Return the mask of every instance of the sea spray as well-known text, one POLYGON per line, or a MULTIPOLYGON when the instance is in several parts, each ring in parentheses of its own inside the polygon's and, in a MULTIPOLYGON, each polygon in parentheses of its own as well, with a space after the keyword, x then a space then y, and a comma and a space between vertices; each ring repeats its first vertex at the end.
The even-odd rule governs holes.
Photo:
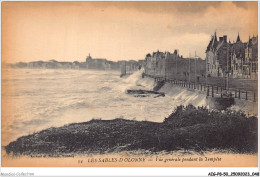
MULTIPOLYGON (((204 94, 193 91, 187 90, 187 89, 172 85, 173 84, 167 83, 158 91, 163 92, 168 96, 170 97, 177 103, 173 104, 174 107, 181 104, 185 105, 192 104, 195 106, 208 106, 206 103, 206 95, 204 94)), ((135 90, 141 89, 153 90, 155 83, 154 79, 147 77, 142 78, 142 73, 145 71, 142 69, 138 71, 137 71, 128 77, 127 78, 123 78, 122 81, 124 85, 119 87, 125 92, 128 89, 137 89, 135 90)))
POLYGON ((124 92, 128 89, 143 89, 152 90, 155 85, 154 79, 150 78, 143 78, 142 75, 144 71, 144 69, 142 69, 140 70, 135 72, 129 76, 125 78, 122 78, 122 85, 119 86, 120 90, 124 92))
MULTIPOLYGON (((174 85, 170 83, 166 83, 159 91, 165 93, 167 97, 171 97, 174 101, 173 105, 171 106, 175 107, 182 104, 183 105, 187 105, 191 104, 197 107, 200 106, 205 106, 210 109, 215 109, 214 104, 209 104, 211 100, 208 100, 205 92, 202 92, 197 90, 185 88, 174 85)), ((235 100, 235 104, 230 107, 231 110, 242 111, 249 116, 249 115, 257 117, 258 111, 257 103, 256 105, 255 102, 246 101, 242 101, 237 99, 235 100)), ((143 86, 145 88, 152 89, 152 88, 155 84, 154 79, 146 77, 142 79, 140 72, 131 78, 133 81, 135 77, 135 89, 139 85, 143 86)))
POLYGON ((171 97, 177 104, 174 105, 176 106, 181 105, 179 104, 186 105, 191 104, 197 107, 198 106, 208 106, 206 103, 206 95, 193 90, 192 91, 185 88, 180 87, 173 85, 169 83, 167 83, 159 90, 163 92, 168 96, 171 97))
MULTIPOLYGON (((205 106, 206 95, 202 92, 191 90, 167 83, 158 92, 165 92, 165 97, 134 97, 125 93, 125 90, 133 88, 134 89, 152 90, 155 85, 154 79, 146 77, 142 79, 142 69, 125 78, 120 78, 120 72, 116 71, 102 71, 86 70, 82 71, 76 70, 48 70, 26 69, 10 69, 7 76, 2 84, 2 88, 13 88, 5 90, 2 95, 2 100, 8 99, 5 104, 8 108, 12 108, 16 111, 5 111, 1 118, 6 120, 2 127, 2 145, 6 145, 20 136, 27 135, 34 132, 51 127, 62 126, 66 124, 78 122, 85 122, 95 118, 100 118, 103 120, 109 120, 121 117, 132 120, 162 122, 164 118, 170 115, 177 106, 191 104, 195 106, 205 106)), ((247 113, 250 107, 243 99, 243 106, 231 107, 234 108, 242 108, 247 113)))

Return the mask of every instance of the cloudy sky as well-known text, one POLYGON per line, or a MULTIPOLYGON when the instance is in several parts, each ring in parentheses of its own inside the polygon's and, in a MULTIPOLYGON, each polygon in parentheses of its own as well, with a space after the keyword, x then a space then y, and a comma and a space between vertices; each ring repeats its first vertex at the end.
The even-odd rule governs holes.
POLYGON ((197 55, 203 58, 205 57, 205 49, 215 30, 218 37, 222 35, 226 34, 231 41, 235 40, 239 31, 242 41, 246 42, 250 36, 257 35, 258 28, 258 21, 257 16, 258 6, 257 2, 209 2, 204 2, 2 2, 2 61, 9 62, 27 61, 46 60, 55 59, 59 61, 84 61, 89 52, 95 58, 106 58, 110 60, 116 60, 143 59, 146 54, 157 50, 174 52, 174 49, 179 49, 179 53, 185 57, 189 57, 190 52, 193 57, 196 50, 197 55))

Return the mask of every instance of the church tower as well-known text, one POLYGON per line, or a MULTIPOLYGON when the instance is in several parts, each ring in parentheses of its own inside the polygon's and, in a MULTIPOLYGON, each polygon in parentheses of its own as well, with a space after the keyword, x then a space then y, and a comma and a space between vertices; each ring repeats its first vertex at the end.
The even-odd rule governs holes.
POLYGON ((237 41, 235 42, 240 42, 240 40, 241 42, 240 37, 238 32, 237 41))
POLYGON ((91 60, 92 60, 92 58, 90 54, 90 52, 86 59, 86 63, 87 62, 91 60))

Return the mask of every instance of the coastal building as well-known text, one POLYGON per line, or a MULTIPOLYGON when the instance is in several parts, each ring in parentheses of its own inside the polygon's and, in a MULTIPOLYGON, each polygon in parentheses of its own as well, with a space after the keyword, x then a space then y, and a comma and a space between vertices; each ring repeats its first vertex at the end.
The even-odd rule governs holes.
POLYGON ((207 47, 206 52, 206 73, 207 77, 223 77, 230 66, 230 63, 226 62, 231 60, 230 59, 231 55, 230 43, 227 42, 227 37, 225 34, 223 37, 219 37, 219 40, 217 40, 217 36, 215 31, 214 37, 213 35, 207 47))
POLYGON ((80 62, 76 61, 75 60, 72 64, 72 69, 80 69, 80 62))
POLYGON ((157 52, 153 52, 152 55, 149 52, 146 56, 145 60, 146 64, 145 69, 145 73, 152 76, 159 77, 164 77, 165 75, 165 61, 167 53, 165 52, 166 53, 161 52, 158 50, 157 52))
POLYGON ((143 65, 144 60, 140 60, 136 61, 137 60, 133 60, 125 61, 127 60, 122 60, 117 62, 119 63, 121 70, 121 76, 128 75, 128 74, 132 74, 132 73, 141 69, 143 65))
POLYGON ((174 52, 172 53, 165 51, 167 52, 161 52, 158 50, 157 52, 153 52, 152 54, 148 53, 145 58, 145 74, 155 77, 159 77, 167 79, 183 80, 193 82, 200 82, 205 76, 205 61, 198 57, 190 58, 184 58, 180 56, 178 50, 174 50, 174 52))
POLYGON ((244 69, 243 69, 245 61, 245 51, 246 43, 243 43, 240 39, 240 38, 239 34, 238 34, 236 42, 231 44, 232 43, 229 43, 231 51, 230 63, 230 67, 228 73, 230 73, 230 77, 237 78, 242 78, 243 76, 244 69))
POLYGON ((125 60, 117 61, 110 61, 106 59, 100 58, 91 58, 90 53, 84 62, 75 61, 73 62, 68 62, 58 61, 54 60, 54 59, 46 61, 34 61, 27 63, 21 62, 14 64, 10 64, 11 67, 16 68, 25 68, 54 69, 72 69, 83 70, 87 69, 104 70, 120 70, 120 66, 121 66, 123 62, 125 62, 128 69, 128 71, 132 72, 137 70, 141 68, 144 64, 144 60, 137 60, 139 61, 134 60, 124 61, 125 60))
POLYGON ((92 69, 105 70, 107 65, 107 63, 106 65, 107 60, 102 58, 95 58, 93 59, 90 55, 90 53, 86 59, 87 69, 92 69))
POLYGON ((127 67, 127 71, 131 71, 131 72, 135 71, 139 69, 143 62, 143 60, 135 61, 137 60, 131 60, 127 61, 123 60, 119 61, 110 61, 106 59, 102 58, 92 58, 90 53, 86 59, 86 68, 88 69, 105 70, 120 70, 122 65, 126 64, 124 65, 127 67))
POLYGON ((44 63, 46 62, 42 61, 32 61, 34 62, 29 62, 28 64, 28 68, 43 68, 44 67, 44 63))
MULTIPOLYGON (((29 67, 27 63, 23 62, 19 62, 15 64, 10 64, 11 67, 24 68, 29 67)), ((6 63, 6 65, 7 65, 7 64, 6 63)))
POLYGON ((253 78, 257 77, 257 66, 258 58, 257 54, 258 50, 258 44, 257 37, 251 38, 249 36, 249 41, 244 43, 241 40, 239 34, 238 34, 236 42, 231 43, 227 41, 227 36, 219 37, 219 41, 217 38, 216 31, 210 41, 207 47, 206 52, 206 73, 207 77, 220 77, 243 78, 253 78))
POLYGON ((246 74, 248 73, 250 78, 255 79, 257 78, 258 74, 258 36, 250 38, 250 36, 249 35, 249 40, 247 44, 246 43, 245 54, 245 65, 250 69, 248 69, 246 74))

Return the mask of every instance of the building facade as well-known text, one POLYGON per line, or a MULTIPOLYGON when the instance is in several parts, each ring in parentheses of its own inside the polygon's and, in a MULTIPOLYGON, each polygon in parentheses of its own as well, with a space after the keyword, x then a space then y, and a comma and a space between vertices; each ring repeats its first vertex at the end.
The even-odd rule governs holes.
POLYGON ((227 41, 227 36, 219 37, 219 41, 217 38, 216 32, 212 37, 207 47, 206 52, 206 73, 207 77, 221 77, 244 78, 250 78, 252 79, 257 78, 258 68, 257 70, 258 58, 257 54, 258 50, 258 41, 257 37, 249 38, 249 41, 244 43, 240 39, 239 33, 236 42, 231 43, 227 41))
POLYGON ((245 64, 243 65, 246 65, 248 69, 246 70, 248 75, 246 76, 255 79, 257 79, 258 75, 258 36, 254 37, 254 35, 251 39, 249 36, 249 40, 247 44, 246 43, 245 54, 245 64))
POLYGON ((168 52, 161 52, 159 51, 151 53, 153 54, 148 53, 145 58, 145 74, 147 74, 151 76, 164 78, 167 79, 180 80, 194 82, 202 80, 205 76, 205 60, 203 60, 197 57, 198 58, 183 58, 183 57, 179 55, 178 50, 176 50, 172 53, 168 52))
POLYGON ((165 75, 165 61, 167 53, 161 52, 158 50, 157 52, 153 52, 152 55, 149 53, 146 55, 145 62, 146 63, 145 68, 145 73, 152 76, 159 77, 164 77, 165 75))

